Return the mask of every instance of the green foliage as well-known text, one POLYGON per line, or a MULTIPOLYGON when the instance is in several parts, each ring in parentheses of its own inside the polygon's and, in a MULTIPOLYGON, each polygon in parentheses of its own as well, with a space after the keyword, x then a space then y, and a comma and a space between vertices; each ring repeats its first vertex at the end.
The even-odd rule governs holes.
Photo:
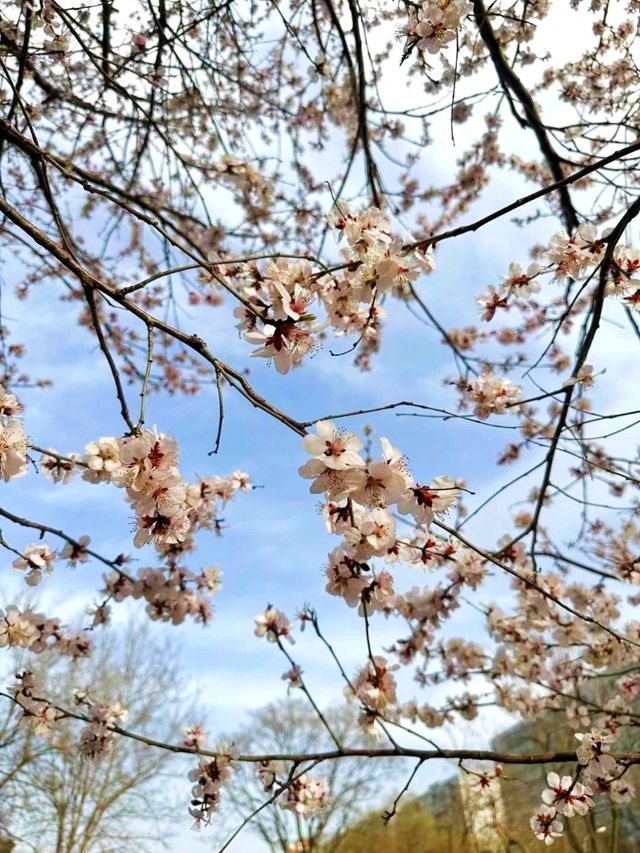
POLYGON ((331 848, 332 853, 414 853, 457 853, 465 849, 465 833, 461 820, 443 820, 435 815, 418 799, 413 799, 406 802, 394 817, 385 824, 380 809, 371 811, 345 831, 337 844, 333 841, 331 848))

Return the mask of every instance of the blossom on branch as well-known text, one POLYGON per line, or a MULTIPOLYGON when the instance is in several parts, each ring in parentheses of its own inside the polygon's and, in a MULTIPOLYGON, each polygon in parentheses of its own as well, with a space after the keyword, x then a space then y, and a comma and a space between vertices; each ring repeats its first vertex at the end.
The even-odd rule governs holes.
POLYGON ((18 557, 12 564, 14 569, 25 572, 25 580, 28 585, 35 586, 41 582, 45 574, 50 575, 53 571, 53 564, 56 554, 52 552, 46 543, 30 545, 26 547, 21 557, 18 557))
POLYGON ((290 643, 294 644, 295 640, 291 633, 291 624, 285 615, 274 607, 269 606, 265 610, 263 614, 258 615, 255 619, 255 635, 259 637, 265 637, 270 642, 276 642, 282 637, 286 638, 290 643))

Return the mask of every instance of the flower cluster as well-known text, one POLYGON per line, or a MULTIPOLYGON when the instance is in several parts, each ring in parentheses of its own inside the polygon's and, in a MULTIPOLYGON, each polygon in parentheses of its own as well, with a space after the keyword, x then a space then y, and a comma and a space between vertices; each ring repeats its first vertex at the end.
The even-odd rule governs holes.
POLYGON ((17 683, 13 693, 14 700, 20 709, 20 726, 31 729, 35 734, 44 737, 48 737, 52 734, 54 723, 64 715, 47 700, 37 697, 38 688, 34 674, 27 671, 16 675, 17 683))
MULTIPOLYGON (((322 519, 340 542, 327 557, 326 590, 363 616, 368 650, 348 689, 367 731, 403 717, 431 728, 475 717, 486 704, 524 718, 561 719, 580 734, 574 775, 550 774, 531 828, 547 846, 560 837, 567 820, 590 813, 598 794, 623 803, 634 794, 626 775, 629 757, 611 751, 619 731, 638 721, 631 707, 640 694, 637 660, 640 621, 619 625, 629 585, 640 585, 637 452, 625 458, 616 438, 612 455, 601 441, 622 434, 622 413, 606 398, 593 420, 584 422, 595 374, 588 362, 598 325, 606 326, 600 296, 614 296, 625 310, 640 305, 640 251, 613 243, 635 216, 631 148, 597 161, 624 139, 637 99, 633 15, 593 0, 595 45, 563 69, 548 61, 543 25, 548 2, 523 4, 522 15, 476 6, 471 32, 460 32, 471 7, 465 0, 407 2, 406 53, 424 51, 409 74, 427 98, 423 108, 386 111, 374 85, 384 70, 384 49, 368 59, 368 83, 344 51, 358 43, 385 44, 378 31, 404 12, 380 6, 355 17, 346 44, 330 3, 296 5, 295 40, 285 20, 281 41, 267 11, 237 18, 245 52, 224 27, 187 21, 189 80, 150 62, 167 29, 142 11, 110 43, 104 60, 119 70, 119 85, 97 112, 108 117, 114 139, 143 139, 146 144, 104 156, 104 121, 96 120, 90 62, 61 62, 62 77, 39 55, 64 41, 53 0, 17 0, 0 18, 3 49, 12 58, 28 55, 26 73, 47 94, 29 109, 49 162, 67 164, 91 196, 80 217, 120 203, 125 238, 114 231, 108 247, 89 238, 82 243, 82 263, 106 284, 96 302, 87 287, 67 291, 90 332, 107 331, 113 371, 148 390, 193 393, 215 377, 197 338, 172 326, 164 307, 174 304, 173 282, 181 276, 190 306, 220 303, 223 290, 237 297, 237 326, 256 357, 272 360, 283 375, 307 361, 328 335, 353 336, 361 368, 380 345, 383 319, 394 297, 411 302, 418 277, 435 268, 429 249, 416 248, 470 232, 548 193, 550 213, 559 213, 569 230, 530 250, 534 264, 514 264, 476 300, 484 322, 515 317, 514 327, 464 325, 447 332, 424 302, 415 300, 454 355, 465 431, 470 421, 514 413, 518 424, 490 424, 511 438, 498 464, 521 461, 527 452, 545 459, 496 489, 483 477, 476 507, 512 505, 514 533, 476 547, 460 532, 467 509, 459 501, 463 483, 443 475, 415 478, 401 452, 382 438, 380 450, 324 420, 303 442, 310 459, 299 471, 322 501, 322 519), (453 125, 486 108, 482 136, 458 153, 455 171, 436 186, 424 184, 418 158, 445 107, 453 125), (535 131, 550 138, 535 160, 509 153, 500 128, 500 101, 519 113, 527 84, 540 106, 535 131), (544 189, 458 229, 496 169, 506 167, 544 189), (499 608, 484 599, 467 602, 485 622, 490 641, 482 646, 440 630, 490 572, 498 578, 499 608), (166 269, 143 226, 162 231, 177 248, 198 249, 207 269, 166 269), (320 179, 339 189, 328 223, 344 250, 331 267, 311 253, 324 242, 320 179), (309 151, 324 151, 335 135, 346 138, 350 158, 336 157, 343 184, 320 172, 309 151), (511 74, 515 105, 490 83, 457 94, 457 82, 501 67, 511 74), (430 702, 398 701, 396 665, 415 666, 415 682, 428 689, 430 702), (212 220, 198 188, 211 180, 234 195, 229 214, 212 220), (402 633, 378 655, 368 621, 374 613, 397 619, 402 633), (580 505, 580 536, 554 534, 564 497, 580 505), (355 210, 341 200, 359 185, 362 164, 375 207, 355 210), (390 214, 419 226, 423 239, 406 246, 393 232, 390 214), (126 99, 127 92, 141 96, 161 90, 152 123, 126 99), (553 84, 553 111, 575 102, 578 111, 546 126, 544 97, 553 84), (146 277, 114 300, 108 296, 126 267, 146 277), (588 208, 574 205, 571 193, 592 186, 589 224, 572 225, 588 208), (149 164, 158 148, 167 149, 172 169, 151 180, 149 164), (601 519, 615 516, 600 491, 626 500, 620 528, 601 519), (508 379, 518 367, 537 390, 530 400, 508 379), (563 375, 548 394, 537 381, 541 370, 563 375), (493 342, 512 350, 483 357, 475 348, 493 342), (577 345, 576 364, 558 343, 564 335, 577 345), (148 310, 148 371, 140 335, 146 314, 148 310), (394 164, 391 182, 380 172, 381 155, 394 164), (451 682, 463 685, 455 695, 434 699, 451 682), (528 344, 549 337, 539 360, 528 344), (615 419, 608 434, 590 423, 615 419), (304 70, 295 59, 296 44, 304 47, 304 70), (547 398, 548 416, 530 404, 547 398), (441 519, 457 504, 455 524, 441 519), (242 141, 261 138, 256 154, 242 141), (504 494, 516 483, 528 496, 504 494), (74 147, 76 119, 84 144, 74 147), (243 104, 233 104, 238 83, 243 104), (74 168, 74 150, 85 168, 74 168), (250 259, 258 245, 266 255, 250 259), (588 688, 599 677, 597 696, 588 688)), ((187 483, 179 470, 177 445, 169 436, 133 429, 127 438, 103 437, 88 445, 84 455, 39 449, 42 475, 61 485, 76 477, 121 488, 136 515, 135 545, 153 544, 160 565, 125 574, 126 555, 100 560, 114 570, 105 580, 104 598, 89 611, 96 626, 109 619, 109 603, 131 597, 144 601, 151 618, 178 624, 188 616, 206 623, 221 575, 216 566, 193 572, 183 564, 199 529, 221 532, 221 506, 250 483, 242 472, 187 483)), ((55 620, 10 606, 0 616, 0 647, 86 653, 86 637, 66 637, 55 620)), ((282 806, 299 815, 313 814, 327 799, 326 783, 302 775, 300 762, 263 761, 256 770, 266 790, 278 785, 282 806)), ((230 755, 203 762, 204 731, 195 725, 185 733, 185 747, 197 753, 191 814, 208 823, 230 769, 230 755)), ((28 459, 18 400, 0 388, 0 475, 6 481, 25 473, 28 459)), ((56 554, 43 541, 15 552, 14 568, 33 586, 51 571, 55 556, 74 566, 96 556, 85 535, 56 554)), ((108 753, 122 708, 88 703, 90 720, 80 747, 90 757, 108 753)), ((27 672, 16 693, 25 720, 46 734, 61 712, 40 697, 27 672)), ((13 157, 10 190, 24 219, 40 210, 27 156, 13 157)), ((61 261, 42 240, 18 287, 19 296, 58 273, 61 261)), ((277 647, 293 641, 290 620, 270 604, 255 620, 255 633, 277 647)), ((107 17, 80 5, 63 13, 79 34, 109 29, 107 17)), ((6 346, 0 355, 5 380, 18 387, 37 387, 26 374, 15 372, 6 346)), ((1 241, 19 246, 20 268, 29 252, 20 216, 1 241)), ((7 127, 7 146, 27 149, 19 110, 7 127)), ((290 665, 282 677, 288 688, 303 687, 302 671, 285 652, 290 665)), ((471 775, 481 790, 493 784, 498 770, 471 775)), ((70 245, 78 241, 76 217, 67 217, 70 245)), ((17 93, 25 63, 11 60, 5 73, 18 72, 17 93)), ((545 211, 529 207, 526 222, 545 221, 545 211)), ((297 617, 321 634, 310 608, 297 617)), ((638 330, 632 311, 619 310, 620 320, 638 330)), ((457 415, 445 412, 453 440, 457 415)))
POLYGON ((233 755, 222 753, 212 759, 201 763, 187 775, 189 780, 194 783, 190 805, 189 812, 194 819, 198 828, 202 824, 210 824, 213 814, 219 807, 221 785, 231 777, 233 755))
POLYGON ((217 173, 222 183, 231 189, 238 192, 249 215, 250 219, 257 221, 267 215, 272 202, 273 190, 272 184, 268 181, 249 163, 238 159, 230 155, 224 155, 217 169, 217 173))
POLYGON ((109 753, 113 748, 115 741, 115 727, 126 720, 128 712, 118 701, 112 705, 92 703, 80 694, 77 698, 78 703, 88 705, 89 722, 82 732, 80 738, 80 752, 85 758, 97 759, 109 753))
POLYGON ((464 408, 473 407, 474 415, 481 420, 486 420, 491 414, 505 414, 508 409, 517 409, 522 391, 521 387, 515 386, 507 379, 493 376, 490 370, 485 369, 479 376, 461 388, 461 403, 464 408))
MULTIPOLYGON (((52 0, 43 0, 37 3, 30 0, 14 4, 19 7, 25 6, 29 8, 31 15, 30 35, 33 42, 38 44, 39 49, 56 53, 65 53, 69 48, 69 32, 65 29, 62 19, 56 11, 52 0)), ((8 22, 0 14, 0 29, 7 27, 8 22)), ((4 12, 11 8, 11 4, 6 4, 4 12)))
POLYGON ((361 454, 364 445, 354 433, 340 431, 331 421, 319 421, 316 425, 316 433, 307 435, 303 440, 304 449, 313 457, 298 470, 302 477, 312 480, 310 491, 314 494, 324 494, 326 501, 323 512, 329 532, 343 536, 343 543, 331 552, 327 568, 327 590, 330 594, 342 596, 350 607, 360 605, 360 614, 383 610, 393 605, 395 597, 394 578, 388 570, 375 572, 369 564, 373 558, 382 558, 389 564, 402 560, 413 565, 424 557, 427 540, 437 550, 437 542, 428 538, 423 541, 424 529, 410 542, 398 540, 395 520, 390 509, 394 504, 400 514, 412 516, 419 528, 427 528, 436 516, 444 513, 455 504, 460 494, 459 484, 449 477, 438 476, 429 484, 416 483, 401 452, 392 446, 386 438, 381 438, 382 458, 365 460, 361 454))
POLYGON ((25 572, 25 580, 28 585, 35 586, 41 582, 45 574, 50 575, 53 571, 53 562, 56 556, 45 542, 40 544, 33 544, 26 547, 22 555, 12 562, 13 568, 19 571, 25 572))
POLYGON ((238 327, 247 341, 257 346, 251 356, 272 359, 279 373, 286 373, 317 348, 320 333, 330 325, 336 335, 356 334, 366 344, 375 345, 383 312, 379 304, 380 297, 389 292, 405 297, 410 293, 406 286, 435 268, 430 250, 404 251, 401 241, 392 237, 390 224, 380 210, 372 207, 357 213, 341 201, 329 217, 329 225, 347 240, 348 247, 343 253, 343 264, 339 273, 314 272, 308 261, 292 262, 284 258, 269 262, 261 269, 247 264, 238 270, 232 282, 244 303, 233 312, 239 320, 238 327), (321 307, 327 317, 319 321, 317 313, 321 307))
POLYGON ((570 776, 560 777, 556 772, 550 772, 547 776, 547 783, 549 787, 542 792, 542 800, 545 805, 554 807, 559 813, 569 818, 576 814, 584 816, 593 806, 590 788, 582 784, 570 776))
POLYGON ((200 478, 196 483, 188 483, 179 472, 179 457, 177 444, 172 437, 149 430, 144 430, 138 434, 120 438, 102 437, 88 444, 82 457, 73 454, 62 456, 52 449, 42 455, 42 471, 57 482, 67 482, 77 468, 82 468, 82 479, 92 483, 110 483, 125 490, 127 499, 135 511, 136 529, 134 543, 138 548, 151 541, 162 555, 187 551, 193 548, 192 536, 196 529, 210 529, 220 533, 219 511, 237 492, 250 490, 252 486, 246 473, 237 470, 227 477, 200 478))
POLYGON ((22 422, 15 416, 21 412, 22 408, 15 396, 9 393, 0 384, 0 476, 6 482, 12 479, 23 476, 27 473, 27 441, 22 422))
POLYGON ((75 473, 76 467, 80 460, 80 456, 75 453, 71 453, 67 456, 62 456, 50 447, 48 450, 41 453, 40 464, 40 469, 45 477, 52 480, 52 482, 65 484, 68 483, 75 473))
POLYGON ((357 697, 363 704, 367 708, 380 713, 389 705, 393 705, 397 702, 395 677, 391 674, 393 670, 398 669, 397 665, 389 666, 385 657, 375 656, 369 662, 357 672, 353 684, 353 691, 350 687, 346 688, 346 694, 348 698, 357 697))
POLYGON ((178 449, 175 440, 167 436, 159 435, 147 430, 142 433, 119 440, 119 465, 111 474, 111 483, 126 489, 127 497, 135 512, 137 531, 133 542, 138 548, 150 541, 161 547, 183 542, 191 528, 187 499, 187 483, 178 471, 178 449))
POLYGON ((530 264, 525 272, 520 265, 511 262, 508 272, 499 288, 489 286, 486 292, 476 298, 476 302, 482 310, 482 319, 486 321, 492 320, 498 309, 508 309, 513 302, 520 302, 528 300, 531 296, 539 291, 540 287, 537 278, 543 270, 537 263, 530 264))
MULTIPOLYGON (((615 786, 622 780, 609 778, 615 766, 615 759, 602 751, 605 739, 595 731, 587 735, 576 735, 584 745, 577 751, 581 770, 586 764, 585 784, 579 781, 580 770, 574 779, 568 775, 560 777, 556 772, 550 772, 547 776, 548 788, 544 790, 541 797, 543 804, 531 818, 530 825, 537 838, 549 846, 563 833, 563 823, 559 817, 571 818, 576 815, 584 816, 594 807, 593 798, 595 792, 603 791, 614 794, 615 786), (604 758, 604 766, 599 765, 604 758)), ((622 783, 624 799, 630 797, 633 791, 632 786, 622 783)))
POLYGON ((166 572, 160 569, 144 568, 139 570, 137 579, 133 579, 116 571, 104 577, 105 583, 103 592, 116 601, 122 601, 127 598, 142 599, 147 601, 147 612, 151 619, 180 624, 188 616, 206 624, 211 619, 212 609, 208 598, 220 589, 222 574, 217 566, 213 566, 196 574, 185 567, 170 560, 166 572))
POLYGON ((545 845, 550 846, 554 843, 555 839, 561 837, 563 832, 563 822, 559 819, 557 810, 550 806, 541 805, 530 820, 530 826, 537 838, 545 843, 545 845))
POLYGON ((265 610, 263 614, 258 615, 255 619, 255 635, 259 637, 265 637, 270 643, 279 642, 280 638, 286 638, 290 643, 294 644, 295 640, 292 635, 290 622, 284 614, 272 606, 268 606, 265 610))
POLYGON ((630 800, 634 795, 633 785, 622 780, 616 760, 607 750, 614 739, 613 735, 595 729, 586 733, 578 733, 574 736, 581 742, 577 751, 578 769, 575 778, 568 775, 560 777, 556 772, 550 772, 547 776, 548 788, 544 790, 541 797, 543 804, 531 818, 530 825, 537 838, 550 847, 555 839, 563 835, 563 823, 560 817, 571 818, 576 815, 584 816, 594 807, 593 796, 598 793, 607 794, 615 801, 622 802, 630 800))
POLYGON ((431 54, 436 54, 448 44, 456 39, 456 35, 462 24, 463 20, 471 10, 471 4, 461 0, 437 0, 433 2, 425 0, 416 11, 414 6, 410 6, 409 19, 406 30, 409 41, 420 49, 426 50, 431 54))
POLYGON ((283 798, 279 800, 281 808, 294 812, 297 816, 308 817, 327 808, 330 800, 329 786, 324 778, 311 778, 306 774, 301 774, 288 785, 283 798))
POLYGON ((7 647, 14 647, 25 648, 32 652, 37 653, 54 648, 60 653, 76 657, 86 656, 91 648, 91 644, 87 636, 83 632, 73 635, 64 634, 60 622, 28 609, 22 611, 14 605, 8 605, 4 611, 0 611, 0 648, 7 647))
MULTIPOLYGON (((535 303, 531 298, 540 291, 540 278, 545 275, 558 279, 577 280, 594 271, 604 259, 607 240, 606 233, 599 237, 595 225, 583 224, 570 236, 564 232, 558 232, 552 237, 548 246, 541 254, 541 259, 550 262, 545 266, 535 263, 530 264, 525 272, 517 263, 511 263, 507 274, 498 287, 491 286, 475 300, 482 311, 482 320, 491 321, 499 309, 509 309, 514 303, 525 309, 535 309, 535 303)), ((628 307, 640 305, 640 251, 628 245, 616 244, 607 271, 606 295, 620 296, 628 307)))
MULTIPOLYGON (((90 483, 109 483, 125 490, 128 502, 134 508, 136 529, 134 544, 139 547, 151 541, 165 566, 140 569, 135 579, 119 568, 128 560, 122 554, 112 562, 114 571, 104 577, 104 592, 110 599, 121 601, 129 597, 146 600, 150 618, 180 624, 188 616, 202 622, 208 622, 212 613, 210 598, 220 589, 222 573, 216 565, 195 573, 181 564, 180 558, 195 548, 194 536, 197 531, 207 529, 220 535, 222 529, 221 510, 236 493, 253 489, 249 476, 240 470, 226 476, 213 476, 188 483, 179 472, 177 444, 173 438, 148 429, 135 435, 119 438, 106 436, 87 444, 83 457, 73 454, 62 456, 52 449, 43 452, 41 465, 44 474, 57 482, 67 483, 76 471, 81 471, 83 479, 90 483)), ((44 544, 29 546, 13 565, 17 570, 26 572, 27 583, 34 585, 51 572, 55 554, 44 544)), ((76 540, 69 540, 59 555, 72 567, 89 559, 89 536, 83 536, 76 540)), ((108 607, 101 605, 93 612, 95 625, 108 621, 108 607)))
POLYGON ((590 774, 606 776, 612 774, 617 765, 615 760, 609 752, 609 745, 615 740, 614 736, 594 729, 587 733, 576 733, 575 737, 581 744, 577 751, 577 757, 580 764, 586 766, 590 774))
POLYGON ((605 245, 603 241, 597 239, 597 229, 591 225, 580 225, 570 238, 565 232, 556 233, 552 238, 549 247, 544 256, 555 265, 555 274, 557 278, 566 277, 576 280, 589 268, 595 266, 601 259, 604 253, 605 245))

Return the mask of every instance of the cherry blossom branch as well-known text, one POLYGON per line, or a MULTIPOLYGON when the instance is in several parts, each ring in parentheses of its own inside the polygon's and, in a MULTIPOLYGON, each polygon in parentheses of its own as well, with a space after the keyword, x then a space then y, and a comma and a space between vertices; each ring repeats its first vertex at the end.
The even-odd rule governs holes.
POLYGON ((88 464, 81 460, 60 454, 53 450, 43 448, 30 442, 29 444, 29 448, 45 456, 49 456, 57 461, 65 462, 75 466, 79 466, 83 468, 89 468, 88 464))
POLYGON ((276 784, 274 793, 270 797, 249 813, 227 839, 216 853, 223 853, 247 825, 261 812, 276 801, 278 797, 288 789, 294 781, 309 772, 317 766, 322 763, 322 760, 314 760, 308 766, 303 768, 296 772, 297 762, 293 767, 286 781, 279 785, 276 784))
POLYGON ((600 170, 605 166, 632 153, 640 151, 640 140, 639 140, 578 170, 572 174, 518 199, 471 223, 457 227, 423 239, 406 244, 403 248, 408 251, 418 248, 425 248, 446 240, 476 231, 493 221, 513 211, 553 192, 576 182, 595 171, 600 170))
MULTIPOLYGON (((437 759, 490 761, 496 763, 527 766, 545 764, 574 762, 576 755, 573 751, 552 751, 522 754, 492 750, 454 749, 438 749, 426 750, 406 746, 396 745, 382 748, 352 747, 330 750, 311 750, 307 753, 278 752, 259 754, 242 753, 233 755, 233 760, 241 763, 256 764, 272 761, 281 761, 295 763, 333 761, 346 758, 365 757, 374 759, 401 758, 414 758, 426 761, 437 759)), ((177 754, 216 758, 227 753, 165 742, 128 730, 118 725, 111 725, 109 729, 120 736, 177 754)), ((617 762, 628 766, 640 764, 640 752, 611 753, 617 762)), ((65 717, 85 722, 92 721, 89 716, 47 703, 65 717)), ((19 701, 10 694, 0 691, 1 696, 22 707, 19 701)))
POLYGON ((190 335, 151 315, 135 303, 122 296, 117 289, 101 281, 79 264, 71 255, 0 197, 0 211, 77 276, 84 286, 98 290, 111 298, 132 314, 142 320, 146 326, 165 333, 194 351, 225 376, 231 385, 256 407, 269 414, 300 435, 305 435, 305 430, 303 425, 268 402, 255 391, 243 375, 211 354, 205 342, 197 334, 190 335))
POLYGON ((373 202, 377 207, 382 206, 377 186, 378 182, 377 170, 370 147, 367 110, 366 75, 362 37, 360 29, 360 22, 361 14, 356 0, 347 0, 351 18, 352 32, 354 37, 358 85, 357 98, 358 120, 358 132, 361 137, 367 172, 367 178, 373 202))
POLYGON ((216 267, 231 266, 236 266, 260 260, 275 260, 279 258, 305 260, 324 268, 325 273, 328 269, 316 256, 293 253, 272 252, 274 253, 253 254, 230 258, 221 258, 210 261, 202 261, 171 268, 159 271, 136 283, 119 289, 119 291, 123 296, 127 296, 162 278, 171 276, 179 273, 196 270, 205 270, 212 272, 216 267))
POLYGON ((591 566, 556 552, 541 550, 535 552, 535 556, 549 557, 556 561, 563 563, 567 563, 571 565, 610 580, 621 581, 621 578, 605 571, 591 566))
POLYGON ((147 356, 145 372, 143 378, 140 394, 140 407, 138 420, 134 429, 134 433, 138 433, 145 422, 145 408, 152 365, 154 360, 154 335, 153 328, 149 326, 147 329, 147 356))
POLYGON ((337 655, 334 649, 320 629, 317 613, 313 610, 309 608, 305 608, 305 613, 309 613, 309 619, 318 637, 327 649, 337 666, 343 679, 354 696, 356 692, 351 680, 347 675, 342 664, 337 655))
MULTIPOLYGON (((0 129, 9 136, 14 144, 30 156, 36 155, 53 166, 68 179, 77 183, 86 191, 105 199, 119 209, 124 209, 135 218, 143 222, 157 232, 169 243, 193 260, 196 265, 213 275, 220 286, 231 294, 253 314, 257 313, 255 307, 247 300, 233 289, 226 280, 215 272, 215 265, 200 257, 189 248, 190 240, 182 232, 178 232, 183 242, 176 241, 159 221, 158 211, 154 208, 148 214, 131 206, 125 199, 129 198, 137 204, 139 200, 130 196, 126 191, 121 191, 97 176, 80 169, 74 164, 69 165, 60 158, 42 149, 25 137, 21 136, 11 125, 0 120, 0 129), (107 186, 109 190, 102 189, 95 183, 101 183, 107 186), (110 189, 120 193, 118 196, 111 194, 110 189)), ((130 291, 125 287, 120 293, 125 295, 130 291)), ((138 290, 137 285, 131 292, 138 290)))
MULTIPOLYGON (((593 299, 591 311, 591 319, 576 357, 572 374, 577 377, 580 370, 585 363, 600 324, 606 291, 607 278, 615 249, 629 223, 640 213, 640 198, 636 198, 606 238, 606 250, 599 267, 599 284, 593 299)), ((514 539, 514 543, 531 533, 532 537, 530 552, 535 553, 538 533, 538 526, 551 476, 555 455, 566 421, 575 388, 575 384, 569 384, 564 391, 565 396, 545 461, 545 466, 532 519, 523 532, 514 539)))
MULTIPOLYGON (((400 401, 366 409, 361 409, 335 414, 325 415, 309 421, 301 422, 301 426, 305 428, 311 426, 321 420, 336 420, 373 413, 392 410, 403 406, 428 411, 434 413, 431 417, 441 417, 443 420, 454 419, 462 420, 481 425, 502 429, 518 429, 518 427, 502 424, 498 424, 485 420, 480 420, 471 416, 449 411, 444 409, 410 401, 400 401)), ((397 416, 430 417, 429 415, 402 413, 397 416)))
POLYGON ((136 432, 136 427, 132 421, 119 373, 101 327, 101 324, 97 309, 94 291, 89 287, 84 287, 85 295, 91 314, 93 326, 100 348, 104 355, 109 367, 115 387, 117 396, 120 403, 122 417, 131 435, 136 432))
POLYGON ((580 224, 566 185, 562 183, 564 176, 561 160, 554 148, 531 95, 504 56, 500 43, 491 25, 487 11, 482 0, 474 0, 473 5, 474 15, 480 35, 486 46, 499 78, 507 94, 511 91, 522 105, 526 118, 523 124, 531 129, 536 137, 540 149, 558 186, 563 218, 567 230, 570 234, 580 224))
POLYGON ((419 759, 402 788, 394 800, 391 809, 385 812, 382 817, 385 825, 397 814, 397 808, 404 794, 407 793, 417 773, 424 762, 424 759, 419 759))
POLYGON ((322 712, 317 705, 303 680, 300 667, 295 662, 289 653, 284 647, 280 638, 276 636, 276 642, 280 650, 286 658, 290 665, 293 671, 297 672, 297 682, 302 693, 306 696, 313 708, 316 714, 336 746, 340 751, 341 747, 340 741, 322 712))
POLYGON ((222 436, 222 432, 224 419, 224 400, 222 382, 223 384, 223 375, 220 370, 216 370, 216 384, 218 400, 218 406, 219 410, 217 431, 213 450, 207 455, 214 455, 218 453, 222 436))
POLYGON ((39 531, 42 536, 48 533, 68 543, 77 551, 88 554, 100 562, 116 571, 121 576, 132 582, 133 580, 121 567, 122 563, 118 559, 111 560, 101 555, 97 552, 85 546, 78 540, 68 535, 62 530, 18 516, 4 508, 0 507, 0 516, 1 516, 18 525, 39 531))
POLYGON ((495 556, 477 546, 457 531, 438 520, 434 520, 433 524, 457 539, 488 561, 519 580, 527 588, 533 589, 552 602, 582 621, 593 624, 619 641, 633 646, 640 647, 640 642, 631 639, 620 634, 616 631, 593 617, 576 610, 532 580, 523 575, 515 569, 498 560, 495 556))

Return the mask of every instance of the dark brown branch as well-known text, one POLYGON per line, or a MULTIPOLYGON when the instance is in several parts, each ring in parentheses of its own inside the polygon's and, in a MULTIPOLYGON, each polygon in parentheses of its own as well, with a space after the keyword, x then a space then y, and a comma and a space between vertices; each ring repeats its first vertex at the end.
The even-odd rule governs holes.
POLYGON ((196 335, 190 335, 151 315, 135 303, 127 299, 115 288, 102 281, 83 267, 74 257, 51 238, 39 229, 4 199, 0 197, 0 211, 16 225, 24 231, 38 244, 58 260, 78 278, 83 286, 95 289, 111 298, 123 308, 144 322, 147 328, 151 327, 170 336, 198 354, 215 369, 219 370, 229 383, 257 408, 269 414, 301 436, 305 434, 304 425, 274 406, 258 394, 243 375, 213 355, 209 350, 204 340, 196 335))
MULTIPOLYGON (((488 50, 498 76, 506 91, 512 92, 524 110, 526 124, 534 133, 543 156, 556 182, 561 182, 564 177, 561 161, 553 146, 531 95, 504 56, 499 42, 491 25, 483 0, 473 0, 474 15, 480 35, 488 50)), ((558 189, 564 223, 568 232, 572 233, 579 224, 577 215, 566 185, 562 185, 558 189)))

